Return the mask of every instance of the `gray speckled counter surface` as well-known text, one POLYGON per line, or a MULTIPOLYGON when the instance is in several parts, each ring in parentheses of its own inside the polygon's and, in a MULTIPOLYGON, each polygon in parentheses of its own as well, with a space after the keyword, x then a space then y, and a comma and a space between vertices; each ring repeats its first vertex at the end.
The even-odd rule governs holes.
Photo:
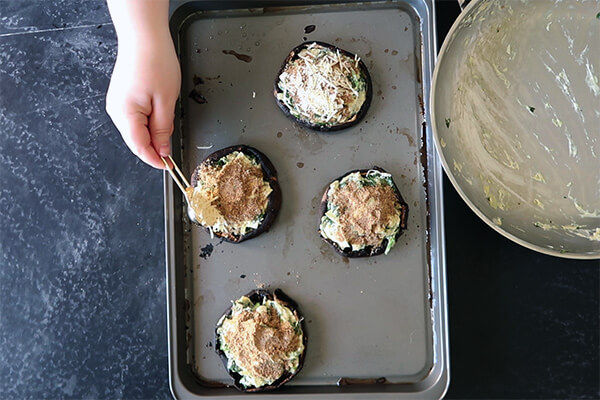
POLYGON ((47 2, 18 0, 0 2, 0 220, 0 398, 171 398, 168 387, 161 173, 144 165, 128 151, 104 110, 104 99, 116 53, 116 37, 104 2, 99 0, 47 2))
MULTIPOLYGON (((168 384, 162 174, 146 166, 128 151, 104 110, 104 98, 116 52, 116 38, 104 0, 0 0, 0 315, 0 399, 116 399, 170 398, 168 384)), ((502 238, 473 215, 446 181, 445 200, 451 377, 448 398, 600 398, 600 261, 565 260, 536 254, 502 238)), ((459 11, 455 1, 437 1, 439 42, 459 11)))

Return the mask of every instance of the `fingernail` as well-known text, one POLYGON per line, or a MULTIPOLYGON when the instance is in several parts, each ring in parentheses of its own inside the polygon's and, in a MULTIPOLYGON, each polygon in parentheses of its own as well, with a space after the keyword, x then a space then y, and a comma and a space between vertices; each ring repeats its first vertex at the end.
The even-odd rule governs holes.
POLYGON ((167 144, 163 145, 161 145, 159 149, 159 154, 164 157, 169 156, 170 154, 170 146, 167 144))

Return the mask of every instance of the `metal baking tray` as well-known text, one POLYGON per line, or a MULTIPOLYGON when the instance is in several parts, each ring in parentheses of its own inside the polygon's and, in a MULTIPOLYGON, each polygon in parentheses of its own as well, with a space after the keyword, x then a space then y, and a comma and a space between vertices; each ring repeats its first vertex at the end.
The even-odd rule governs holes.
POLYGON ((166 242, 169 328, 170 381, 174 397, 184 399, 238 395, 213 347, 215 323, 232 300, 258 287, 281 288, 298 302, 305 317, 309 340, 304 368, 293 381, 268 396, 322 399, 360 397, 441 398, 449 381, 448 364, 442 213, 441 168, 434 151, 427 108, 429 87, 434 54, 434 8, 431 0, 375 2, 205 1, 178 4, 171 14, 171 29, 182 68, 182 88, 173 137, 173 157, 187 176, 211 152, 230 145, 245 144, 258 148, 270 158, 277 170, 283 198, 281 211, 269 232, 237 245, 210 238, 207 232, 189 223, 181 194, 165 173, 166 242), (357 54, 364 60, 372 76, 374 97, 364 120, 348 130, 327 134, 310 131, 292 122, 277 108, 272 89, 278 69, 290 50, 305 40, 325 41, 357 54), (388 256, 349 260, 338 255, 318 236, 318 203, 328 182, 348 171, 377 165, 391 172, 409 208, 408 228, 388 256))

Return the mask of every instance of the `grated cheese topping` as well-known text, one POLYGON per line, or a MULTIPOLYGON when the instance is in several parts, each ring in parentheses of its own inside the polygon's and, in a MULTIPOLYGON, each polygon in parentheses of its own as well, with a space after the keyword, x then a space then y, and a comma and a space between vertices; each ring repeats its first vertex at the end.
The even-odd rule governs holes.
POLYGON ((367 81, 359 66, 359 56, 350 57, 338 50, 334 50, 316 43, 312 43, 298 53, 296 58, 287 64, 279 77, 278 84, 281 93, 277 93, 277 98, 287 106, 293 116, 309 123, 328 127, 349 122, 355 119, 367 97, 367 81))

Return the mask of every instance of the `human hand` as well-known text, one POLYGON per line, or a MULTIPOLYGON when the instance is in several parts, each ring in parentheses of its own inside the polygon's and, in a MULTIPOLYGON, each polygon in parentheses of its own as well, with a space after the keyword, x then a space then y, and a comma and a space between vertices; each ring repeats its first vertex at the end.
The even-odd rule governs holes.
POLYGON ((118 54, 106 98, 106 109, 130 150, 144 162, 158 169, 163 169, 164 165, 159 156, 168 156, 170 152, 170 137, 173 131, 174 109, 180 88, 181 72, 171 37, 167 28, 148 33, 131 34, 124 40, 119 40, 118 54))

